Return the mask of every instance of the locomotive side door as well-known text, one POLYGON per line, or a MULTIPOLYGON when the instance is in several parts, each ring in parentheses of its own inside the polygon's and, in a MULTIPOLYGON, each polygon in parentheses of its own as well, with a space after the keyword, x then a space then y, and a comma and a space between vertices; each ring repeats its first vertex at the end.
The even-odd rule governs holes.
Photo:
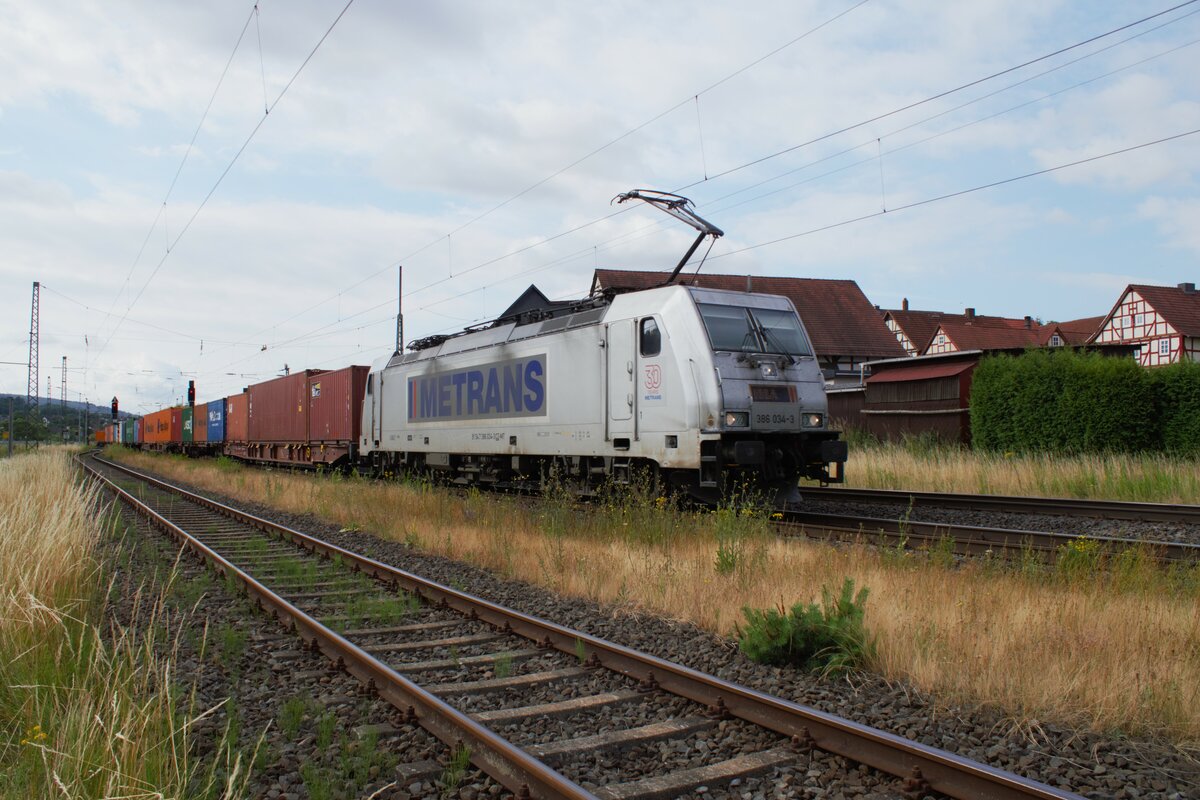
POLYGON ((606 347, 607 375, 608 439, 624 438, 627 444, 634 430, 633 416, 635 397, 635 370, 634 325, 633 320, 620 320, 607 325, 607 343, 606 347))
POLYGON ((381 437, 381 425, 380 404, 382 400, 382 385, 383 371, 369 374, 368 380, 367 393, 371 411, 370 436, 375 448, 379 448, 381 437))

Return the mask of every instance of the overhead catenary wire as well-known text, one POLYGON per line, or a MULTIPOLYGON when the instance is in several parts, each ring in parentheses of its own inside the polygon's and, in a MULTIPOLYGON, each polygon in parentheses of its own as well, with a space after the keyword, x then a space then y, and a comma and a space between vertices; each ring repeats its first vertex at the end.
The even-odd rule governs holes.
POLYGON ((1089 157, 979 185, 896 206, 890 210, 874 212, 736 249, 711 257, 714 260, 765 247, 883 216, 891 216, 900 212, 985 190, 995 188, 1020 181, 1125 154, 1192 136, 1200 133, 1198 128, 1089 157))
POLYGON ((111 338, 120 327, 130 311, 137 303, 160 270, 172 251, 190 228, 203 209, 269 117, 270 113, 279 103, 352 5, 355 0, 347 0, 345 5, 286 83, 276 98, 266 108, 262 116, 222 171, 214 183, 173 240, 167 251, 159 261, 118 322, 105 340, 96 356, 102 354, 111 338))
MULTIPOLYGON (((854 130, 978 85, 1098 41, 1196 3, 1200 0, 1187 0, 1174 6, 1058 49, 1048 53, 938 92, 925 98, 839 129, 709 176, 709 182, 741 171, 750 167, 826 140, 843 133, 854 130)), ((458 278, 598 224, 613 218, 628 209, 620 209, 595 219, 578 225, 458 271, 453 278, 458 278)), ((431 281, 410 291, 409 296, 445 283, 452 278, 445 277, 431 281)), ((678 194, 705 181, 698 181, 671 190, 678 194)))
POLYGON ((256 17, 258 4, 254 5, 243 26, 213 90, 163 198, 158 207, 158 211, 150 226, 127 275, 120 285, 117 296, 107 312, 104 312, 107 318, 112 316, 112 311, 132 276, 159 221, 163 217, 168 202, 176 186, 180 176, 191 154, 192 150, 231 66, 251 21, 256 17))
MULTIPOLYGON (((570 231, 568 231, 554 237, 550 237, 540 242, 520 249, 511 254, 505 254, 505 256, 502 256, 495 259, 492 259, 475 267, 468 268, 467 270, 461 270, 457 273, 455 277, 460 277, 467 272, 488 266, 497 262, 497 261, 515 254, 520 252, 524 252, 533 248, 539 245, 539 244, 547 242, 566 234, 583 228, 588 227, 588 225, 584 225, 578 226, 570 231)), ((1192 3, 1183 3, 1179 5, 1160 13, 1143 19, 1151 19, 1155 17, 1159 16, 1172 10, 1186 6, 1192 3)), ((1138 23, 1131 23, 1128 25, 1123 26, 1116 30, 1123 30, 1127 29, 1131 26, 1138 23)), ((287 340, 284 341, 271 346, 275 347, 280 346, 284 346, 287 344, 287 340)), ((601 222, 615 215, 606 215, 606 216, 595 222, 601 222)), ((722 257, 730 254, 719 254, 716 256, 714 256, 714 259, 722 257)), ((893 209, 892 211, 900 210, 911 206, 903 206, 899 209, 893 209)), ((429 288, 434 284, 429 285, 431 286, 422 287, 414 291, 419 291, 420 289, 429 288)), ((1009 72, 1017 68, 1010 68, 1004 72, 1009 72)), ((1095 41, 1095 39, 1101 37, 1094 37, 1088 41, 1095 41)), ((1064 50, 1056 51, 1057 52, 1065 52, 1066 49, 1072 49, 1070 48, 1065 48, 1064 50)), ((758 244, 760 245, 755 245, 755 247, 764 246, 763 244, 758 244)), ((1041 59, 1035 59, 1035 61, 1043 60, 1045 57, 1041 59)), ((393 301, 388 300, 387 304, 389 304, 393 301)), ((445 281, 439 281, 435 283, 442 283, 445 281)), ((339 294, 343 293, 347 290, 343 290, 339 294)), ((977 81, 970 85, 980 82, 977 81)), ((303 338, 304 334, 302 336, 297 338, 303 338)), ((1028 63, 1035 63, 1033 62, 1025 62, 1028 63)), ((891 152, 891 150, 884 152, 891 152)), ((1033 174, 1039 174, 1037 173, 1030 173, 1033 174)), ((1191 1, 1195 3, 1195 0, 1191 1)), ((1004 74, 1002 73, 996 73, 999 74, 1004 74)), ((801 144, 797 147, 802 146, 801 144)), ((927 202, 932 202, 930 201, 924 201, 927 202)), ((523 273, 517 273, 520 274, 525 274, 523 273)), ((444 302, 442 301, 436 301, 439 302, 444 302)), ((938 96, 944 96, 944 92, 943 95, 938 96)), ((591 248, 589 246, 589 251, 591 248)), ((1016 178, 1015 180, 1020 178, 1016 178)))
MULTIPOLYGON (((350 285, 310 306, 299 311, 270 327, 261 329, 260 333, 298 318, 335 298, 412 259, 446 239, 448 248, 450 238, 556 178, 610 148, 699 98, 844 17, 848 14, 867 4, 871 0, 859 0, 857 2, 748 63, 725 75, 707 86, 585 154, 464 222, 445 234, 441 235, 350 285)), ((575 231, 567 231, 541 242, 545 243, 575 231)), ((613 215, 609 215, 590 224, 595 224, 613 215)))
MULTIPOLYGON (((1046 168, 1029 172, 920 200, 898 205, 886 211, 882 210, 857 216, 785 236, 727 251, 708 258, 712 261, 822 232, 881 217, 894 215, 900 212, 990 189, 1144 149, 1200 134, 1200 129, 1194 129, 1046 168)), ((390 300, 358 313, 365 313, 390 304, 390 300)), ((378 321, 383 322, 390 318, 378 321)))

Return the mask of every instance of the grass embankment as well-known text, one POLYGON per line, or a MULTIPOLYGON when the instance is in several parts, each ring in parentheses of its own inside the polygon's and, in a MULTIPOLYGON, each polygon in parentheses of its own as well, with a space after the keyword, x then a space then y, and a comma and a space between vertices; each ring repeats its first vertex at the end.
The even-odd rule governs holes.
POLYGON ((1066 456, 1050 456, 1035 454, 989 454, 956 447, 933 445, 919 438, 909 442, 881 444, 857 437, 852 441, 845 486, 862 488, 1098 499, 1174 503, 1200 503, 1200 465, 1193 461, 1155 454, 1136 455, 1124 454, 1066 456))
POLYGON ((197 461, 123 453, 122 460, 200 486, 295 513, 310 513, 346 528, 366 530, 576 596, 639 607, 695 623, 719 634, 731 634, 744 606, 766 608, 819 599, 822 584, 837 588, 845 576, 871 591, 865 622, 878 643, 870 668, 887 678, 906 681, 943 699, 997 705, 1018 721, 1055 720, 1074 725, 1166 737, 1179 742, 1200 742, 1200 570, 1186 569, 1165 573, 1135 551, 1101 570, 1096 549, 1080 541, 1053 570, 976 561, 957 568, 945 554, 907 555, 900 551, 776 540, 763 516, 724 510, 702 516, 679 512, 652 498, 580 510, 562 496, 528 507, 497 495, 459 495, 418 485, 308 476, 241 467, 232 461, 197 461))
POLYGON ((96 489, 80 485, 65 447, 14 457, 0 465, 0 797, 123 797, 127 798, 221 796, 220 786, 189 753, 188 704, 175 682, 169 641, 164 641, 158 617, 163 607, 152 599, 138 606, 146 624, 126 629, 111 628, 106 615, 107 588, 96 550, 114 522, 98 515, 96 489))

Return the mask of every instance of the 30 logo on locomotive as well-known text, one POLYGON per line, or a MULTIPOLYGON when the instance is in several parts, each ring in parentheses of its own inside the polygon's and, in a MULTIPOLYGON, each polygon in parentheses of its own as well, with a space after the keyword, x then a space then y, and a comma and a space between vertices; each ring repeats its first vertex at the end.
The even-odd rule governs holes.
POLYGON ((473 367, 408 378, 408 421, 413 423, 465 419, 483 419, 540 416, 546 416, 546 354, 485 364, 473 367))

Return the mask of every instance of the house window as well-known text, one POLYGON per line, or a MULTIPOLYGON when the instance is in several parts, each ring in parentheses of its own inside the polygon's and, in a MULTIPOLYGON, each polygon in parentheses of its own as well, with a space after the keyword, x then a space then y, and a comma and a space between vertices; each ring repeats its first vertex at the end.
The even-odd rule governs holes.
POLYGON ((1159 355, 1170 355, 1170 339, 1163 339, 1159 341, 1159 355))
POLYGON ((1062 340, 1060 336, 1055 334, 1050 337, 1050 346, 1057 347, 1062 345, 1062 340))
POLYGON ((945 343, 946 339, 947 338, 943 335, 939 334, 937 338, 937 344, 941 345, 945 343))
POLYGON ((1135 317, 1135 325, 1140 326, 1144 324, 1144 314, 1137 314, 1135 317))

